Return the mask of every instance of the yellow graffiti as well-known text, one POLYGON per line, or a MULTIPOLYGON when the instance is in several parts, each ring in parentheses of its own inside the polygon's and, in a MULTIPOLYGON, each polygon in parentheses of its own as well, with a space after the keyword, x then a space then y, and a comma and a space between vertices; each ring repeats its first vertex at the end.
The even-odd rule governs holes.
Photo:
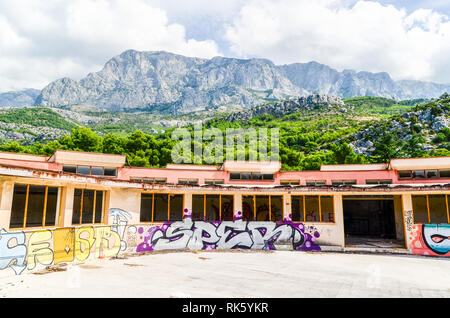
MULTIPOLYGON (((82 262, 89 258, 91 254, 98 258, 117 256, 122 248, 122 241, 120 235, 110 226, 97 227, 89 226, 78 228, 62 228, 51 230, 39 230, 29 234, 28 241, 23 231, 23 267, 31 270, 35 269, 38 264, 45 265, 59 264, 65 262, 72 262, 75 260, 82 262)), ((7 266, 3 265, 2 269, 7 266)))
POLYGON ((120 246, 121 242, 119 234, 113 231, 112 231, 111 227, 97 227, 96 230, 96 248, 95 246, 96 257, 111 257, 117 255, 120 250, 120 246), (111 245, 111 237, 113 237, 112 247, 111 245))
POLYGON ((28 269, 30 270, 34 269, 37 263, 48 265, 52 264, 54 255, 52 250, 49 242, 52 238, 52 231, 48 230, 41 231, 35 232, 30 236, 28 243, 28 252, 27 261, 28 269))
POLYGON ((65 262, 72 262, 74 259, 75 239, 74 241, 75 235, 75 228, 63 228, 54 230, 53 246, 54 250, 54 264, 65 262))
POLYGON ((87 259, 89 257, 90 253, 90 249, 92 246, 95 240, 94 233, 94 229, 91 227, 81 227, 76 231, 75 240, 75 255, 77 260, 79 261, 83 261, 87 259), (82 235, 86 235, 87 232, 87 237, 83 238, 82 235))

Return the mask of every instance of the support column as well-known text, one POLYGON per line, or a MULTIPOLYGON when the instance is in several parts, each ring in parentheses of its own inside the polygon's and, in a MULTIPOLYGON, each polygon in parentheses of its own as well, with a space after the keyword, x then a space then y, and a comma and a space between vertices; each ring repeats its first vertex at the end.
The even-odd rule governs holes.
POLYGON ((414 222, 413 216, 413 212, 412 195, 410 194, 402 194, 402 202, 403 212, 404 224, 405 234, 406 248, 411 251, 411 240, 414 222))
POLYGON ((404 213, 402 207, 402 197, 395 194, 394 199, 394 210, 395 220, 396 236, 397 240, 401 240, 405 241, 405 246, 406 248, 405 234, 404 213))
POLYGON ((184 211, 187 210, 191 215, 192 213, 192 193, 185 193, 184 197, 184 201, 183 214, 184 216, 185 212, 184 211))
POLYGON ((284 213, 283 218, 283 223, 285 219, 292 220, 291 214, 292 216, 291 199, 291 195, 289 194, 283 194, 283 204, 284 208, 283 209, 284 213))
POLYGON ((66 227, 71 227, 72 225, 73 204, 74 196, 74 192, 75 188, 71 185, 68 185, 64 188, 63 192, 62 197, 62 202, 61 207, 62 205, 61 218, 61 226, 66 227))
POLYGON ((338 195, 334 195, 334 210, 336 230, 336 237, 335 241, 337 246, 345 247, 345 240, 344 221, 343 202, 343 198, 341 194, 336 194, 338 195))
MULTIPOLYGON (((105 198, 104 199, 104 223, 107 224, 111 224, 114 222, 114 218, 110 218, 109 215, 109 211, 111 203, 111 194, 112 190, 108 190, 110 191, 104 191, 105 198)), ((72 198, 73 200, 73 196, 72 194, 72 198)))
POLYGON ((234 198, 234 218, 238 217, 238 213, 241 212, 240 216, 241 218, 243 214, 242 203, 242 194, 240 193, 235 193, 234 198))
POLYGON ((14 190, 14 182, 10 181, 4 181, 1 186, 0 191, 1 196, 0 201, 0 229, 8 230, 10 225, 12 203, 14 190))

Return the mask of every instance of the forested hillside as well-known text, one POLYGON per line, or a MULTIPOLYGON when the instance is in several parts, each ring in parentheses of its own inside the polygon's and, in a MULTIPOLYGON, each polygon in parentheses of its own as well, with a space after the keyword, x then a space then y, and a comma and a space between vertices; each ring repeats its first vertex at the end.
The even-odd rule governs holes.
MULTIPOLYGON (((226 128, 280 128, 280 157, 284 170, 316 170, 323 164, 385 162, 392 158, 450 155, 450 132, 449 125, 450 97, 444 94, 440 99, 432 101, 419 100, 398 102, 386 98, 363 97, 345 99, 343 104, 319 104, 309 107, 298 108, 295 112, 281 114, 277 113, 246 117, 245 120, 228 120, 229 114, 220 115, 203 123, 203 129, 218 128, 225 132, 226 128)), ((31 143, 12 141, 4 142, 0 147, 0 151, 19 152, 50 155, 57 149, 122 154, 127 156, 127 164, 134 166, 162 167, 171 162, 171 149, 177 143, 171 140, 171 134, 175 127, 167 128, 162 132, 150 133, 137 130, 131 133, 98 131, 91 130, 101 121, 84 119, 84 124, 55 113, 45 108, 30 109, 35 116, 30 120, 37 125, 41 124, 50 125, 56 129, 63 129, 71 132, 54 140, 42 142, 38 141, 31 143)), ((0 114, 0 120, 4 123, 21 121, 25 123, 30 115, 26 113, 0 114)), ((271 102, 270 109, 278 109, 271 102)), ((185 126, 193 132, 193 125, 185 126)), ((139 130, 139 124, 134 127, 139 130)))

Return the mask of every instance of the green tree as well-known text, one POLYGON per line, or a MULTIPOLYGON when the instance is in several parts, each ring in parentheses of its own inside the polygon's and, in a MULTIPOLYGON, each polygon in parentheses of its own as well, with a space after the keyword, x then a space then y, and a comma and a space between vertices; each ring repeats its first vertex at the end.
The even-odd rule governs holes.
POLYGON ((432 157, 449 157, 450 155, 450 151, 446 149, 438 149, 428 154, 432 157))
POLYGON ((334 164, 361 164, 366 162, 365 158, 364 157, 360 155, 356 155, 354 151, 348 144, 344 142, 343 144, 337 145, 335 144, 331 146, 332 154, 331 158, 332 158, 334 164))
POLYGON ((424 157, 427 153, 427 152, 423 150, 423 144, 425 140, 422 136, 416 135, 406 141, 405 144, 405 151, 408 157, 415 158, 424 157))
POLYGON ((102 151, 103 153, 116 154, 126 154, 125 146, 126 144, 126 138, 120 137, 114 134, 110 133, 106 135, 105 135, 103 139, 103 147, 102 151))
POLYGON ((401 144, 400 140, 398 140, 397 136, 387 130, 386 123, 384 123, 379 131, 379 135, 377 136, 374 142, 374 147, 375 149, 373 154, 373 158, 377 162, 381 162, 388 163, 391 159, 398 158, 401 153, 401 144))
POLYGON ((70 150, 90 152, 102 152, 102 137, 98 135, 90 129, 85 127, 79 127, 72 129, 71 134, 63 136, 59 141, 63 149, 70 150))
POLYGON ((30 149, 27 147, 21 145, 17 142, 16 141, 12 141, 0 146, 0 150, 6 152, 25 153, 32 153, 31 149, 30 149))

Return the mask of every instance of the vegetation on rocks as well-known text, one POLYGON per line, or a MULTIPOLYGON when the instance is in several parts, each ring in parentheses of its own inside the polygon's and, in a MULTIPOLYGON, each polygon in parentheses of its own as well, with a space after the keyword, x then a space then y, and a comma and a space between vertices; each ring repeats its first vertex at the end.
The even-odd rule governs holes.
MULTIPOLYGON (((258 112, 247 114, 240 119, 239 115, 222 114, 203 122, 203 129, 216 128, 225 133, 227 128, 253 128, 258 132, 260 128, 278 128, 280 133, 280 158, 283 170, 317 170, 324 164, 344 164, 386 162, 392 158, 400 158, 430 156, 450 156, 450 133, 449 122, 450 98, 444 94, 440 99, 429 101, 420 100, 399 102, 383 98, 363 97, 344 99, 342 103, 317 107, 305 107, 279 113, 271 113, 258 107, 258 112)), ((177 142, 170 138, 175 127, 165 127, 164 131, 141 131, 139 124, 134 125, 132 132, 100 132, 92 130, 100 121, 85 121, 83 125, 44 108, 36 110, 31 109, 21 113, 0 114, 0 121, 5 123, 17 121, 28 124, 32 121, 57 128, 63 128, 70 131, 51 141, 29 143, 13 141, 4 142, 0 147, 0 151, 18 152, 49 155, 58 149, 127 155, 127 164, 133 166, 162 167, 171 162, 171 150, 177 142), (29 116, 28 111, 34 111, 32 120, 29 116)), ((269 103, 270 109, 277 110, 277 103, 286 103, 282 102, 269 103)), ((184 126, 194 134, 194 124, 184 126)), ((188 122, 194 118, 190 117, 188 122)))

